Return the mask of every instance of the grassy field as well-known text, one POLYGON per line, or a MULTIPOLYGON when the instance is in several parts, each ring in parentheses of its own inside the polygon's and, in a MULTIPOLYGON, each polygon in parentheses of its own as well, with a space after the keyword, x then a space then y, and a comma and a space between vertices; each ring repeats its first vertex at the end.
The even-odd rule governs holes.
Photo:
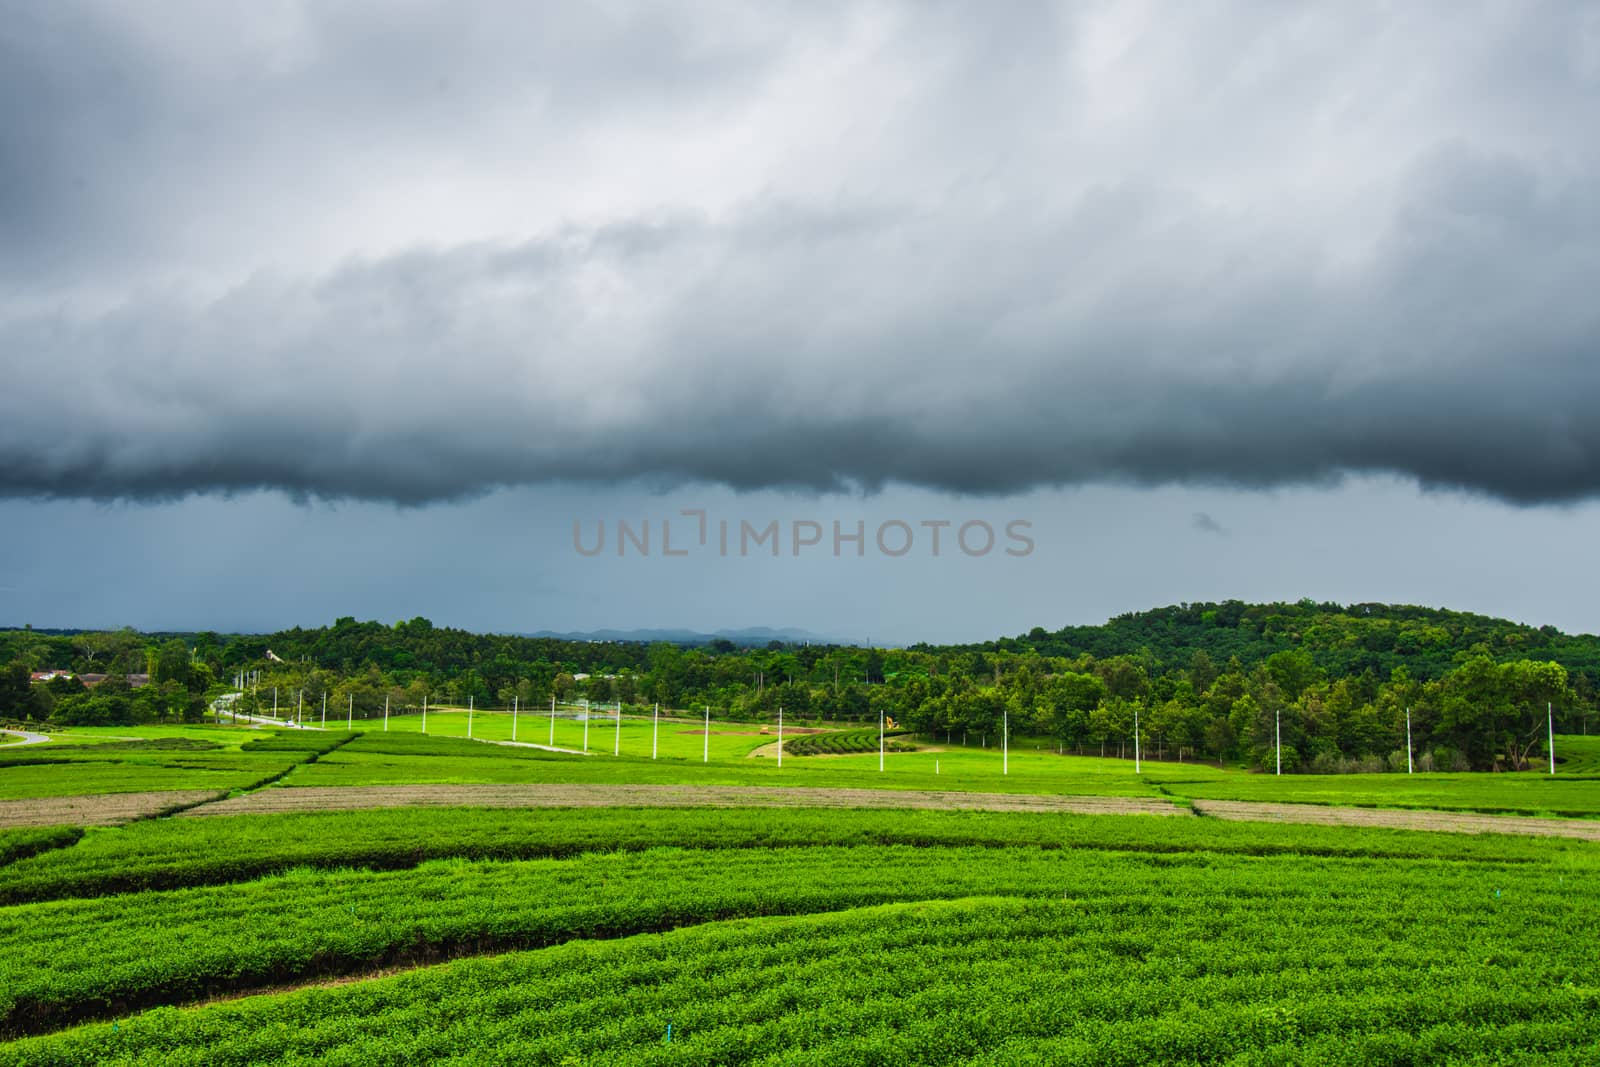
POLYGON ((1404 1062, 1535 1054, 1545 1062, 1580 1062, 1600 1033, 1600 970, 1587 935, 1600 917, 1600 846, 1579 842, 1235 824, 1140 817, 1065 818, 959 813, 796 813, 779 824, 768 811, 442 811, 172 821, 102 831, 0 868, 12 894, 0 920, 0 1064, 357 1062, 712 1063, 864 1062, 978 1062, 1139 1062, 1258 1055, 1266 1062, 1404 1062), (204 1007, 162 1006, 397 967, 409 973, 204 1007), (136 889, 115 880, 128 870, 156 888, 136 889))
POLYGON ((310 761, 311 754, 347 742, 348 734, 295 732, 287 743, 273 740, 275 732, 234 727, 192 726, 79 730, 53 735, 50 743, 9 749, 0 754, 0 801, 96 794, 191 790, 226 792, 256 787, 281 777, 298 764, 310 761))
MULTIPOLYGON (((590 723, 589 756, 479 742, 511 734, 510 715, 463 713, 430 711, 427 737, 417 716, 324 732, 217 726, 84 730, 0 756, 0 810, 82 792, 210 787, 250 799, 413 785, 802 786, 795 807, 416 808, 146 819, 121 826, 0 829, 0 1065, 105 1063, 976 1064, 1052 1063, 1589 1063, 1600 1036, 1600 841, 1131 815, 806 807, 842 790, 1081 794, 1180 812, 1186 799, 1600 815, 1600 744, 1565 737, 1560 774, 1272 776, 1209 767, 1061 755, 1024 741, 1010 751, 920 741, 915 752, 834 755, 776 759, 759 728, 713 725, 708 763, 699 722, 663 722, 652 760, 650 720, 590 723)), ((557 720, 556 746, 582 749, 582 723, 557 720)), ((548 743, 549 719, 517 722, 518 739, 548 743)))
MULTIPOLYGON (((691 756, 672 753, 663 742, 661 758, 652 760, 648 754, 612 756, 610 749, 585 757, 474 743, 432 733, 433 714, 428 737, 394 731, 370 733, 287 777, 285 786, 369 786, 408 783, 582 782, 711 785, 775 785, 862 788, 965 790, 1119 796, 1157 796, 1155 788, 1135 775, 1132 762, 1031 752, 1014 753, 1005 775, 999 753, 974 748, 887 754, 881 774, 877 754, 787 758, 779 768, 777 758, 748 758, 751 750, 768 742, 760 736, 713 736, 711 762, 702 762, 698 750, 691 756)), ((703 734, 677 744, 703 745, 703 734)))
POLYGON ((1559 759, 1557 766, 1557 777, 1588 777, 1600 779, 1600 736, 1558 736, 1555 741, 1559 759))
MULTIPOLYGON (((380 722, 359 723, 356 740, 311 759, 308 750, 351 738, 344 729, 292 731, 300 740, 284 748, 261 745, 268 728, 229 725, 93 728, 65 731, 49 744, 9 748, 0 755, 0 801, 85 794, 161 790, 243 791, 270 779, 287 788, 432 784, 587 783, 866 788, 1226 800, 1581 816, 1600 816, 1600 738, 1560 737, 1558 774, 1266 775, 1205 765, 1147 761, 1136 774, 1132 760, 1057 754, 1041 743, 1019 739, 1006 757, 997 748, 919 741, 916 751, 887 753, 880 772, 878 753, 775 758, 775 735, 752 725, 713 723, 709 742, 700 722, 664 719, 657 728, 648 718, 591 721, 587 756, 482 742, 511 739, 512 715, 502 712, 473 712, 469 742, 466 710, 430 711, 426 736, 418 715, 392 716, 387 732, 380 722)), ((547 744, 552 733, 549 715, 529 714, 514 724, 520 741, 547 744)), ((584 724, 557 717, 554 728, 555 747, 583 751, 584 724)))

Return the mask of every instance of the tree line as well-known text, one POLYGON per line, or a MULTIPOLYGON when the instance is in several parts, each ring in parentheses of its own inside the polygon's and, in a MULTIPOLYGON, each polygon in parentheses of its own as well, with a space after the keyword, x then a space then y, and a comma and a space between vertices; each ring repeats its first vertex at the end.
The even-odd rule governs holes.
POLYGON ((301 699, 310 713, 373 715, 432 703, 497 707, 578 700, 697 709, 708 704, 719 717, 770 721, 781 705, 789 718, 871 723, 884 714, 922 734, 996 737, 1001 726, 1082 753, 1130 755, 1136 721, 1141 744, 1151 757, 1273 763, 1281 736, 1285 770, 1404 770, 1408 712, 1412 755, 1422 769, 1520 769, 1541 754, 1548 707, 1559 731, 1587 732, 1600 674, 1600 639, 1468 614, 1407 606, 1286 603, 1254 605, 1231 602, 1177 606, 1121 616, 1097 627, 1067 627, 972 645, 892 649, 773 643, 761 648, 581 641, 470 633, 418 618, 390 625, 341 617, 332 626, 255 635, 0 631, 0 662, 11 662, 0 690, 0 717, 111 723, 199 718, 205 697, 245 671, 255 679, 240 707, 259 710, 276 688, 281 711, 301 699), (19 689, 16 674, 46 668, 151 675, 151 686, 129 692, 113 683, 86 690, 60 681, 19 689))

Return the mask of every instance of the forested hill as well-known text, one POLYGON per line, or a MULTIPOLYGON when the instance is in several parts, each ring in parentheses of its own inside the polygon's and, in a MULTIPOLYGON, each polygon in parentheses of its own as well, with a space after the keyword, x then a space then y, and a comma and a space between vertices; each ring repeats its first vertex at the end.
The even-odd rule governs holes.
POLYGON ((1120 615, 1101 625, 1065 627, 1052 633, 1038 627, 1026 635, 965 647, 985 652, 1036 652, 1045 656, 1073 658, 1086 654, 1100 660, 1124 655, 1143 661, 1152 674, 1189 667, 1198 650, 1220 667, 1234 657, 1247 669, 1281 650, 1303 650, 1332 678, 1359 675, 1369 670, 1384 679, 1402 664, 1413 679, 1426 680, 1444 676, 1469 654, 1484 653, 1496 660, 1521 659, 1552 660, 1600 684, 1600 636, 1566 634, 1550 626, 1534 627, 1476 614, 1408 605, 1319 603, 1313 602, 1250 604, 1234 601, 1185 604, 1120 615))
MULTIPOLYGON (((1063 660, 1127 658, 1138 663, 1150 678, 1192 669, 1197 651, 1220 670, 1233 659, 1247 672, 1281 651, 1303 651, 1330 680, 1367 674, 1386 680, 1402 665, 1413 680, 1442 678, 1470 655, 1485 655, 1496 661, 1523 659, 1558 662, 1600 690, 1600 636, 1566 634, 1550 626, 1534 627, 1477 614, 1405 605, 1298 602, 1255 604, 1232 601, 1178 605, 1125 614, 1098 625, 1071 626, 968 645, 914 645, 898 651, 772 642, 766 650, 737 647, 725 639, 696 645, 696 658, 749 660, 734 671, 747 679, 762 669, 763 652, 788 652, 807 670, 822 661, 850 663, 843 674, 878 681, 916 662, 936 673, 987 672, 991 662, 1011 664, 1031 655, 1063 660)), ((654 644, 477 633, 434 625, 420 618, 389 625, 346 617, 329 626, 240 635, 204 632, 141 634, 136 631, 0 630, 0 663, 23 661, 32 669, 145 671, 152 648, 175 637, 219 672, 266 661, 268 649, 281 658, 347 674, 373 667, 383 672, 453 675, 466 671, 526 677, 530 666, 595 674, 649 670, 654 644)))
POLYGON ((1291 604, 1191 604, 1120 616, 1100 626, 1073 627, 976 645, 891 649, 773 643, 765 648, 739 648, 725 639, 703 647, 478 634, 434 626, 422 617, 391 625, 342 617, 331 626, 252 635, 0 631, 0 719, 111 726, 203 715, 206 696, 240 675, 252 679, 240 708, 262 710, 288 696, 365 715, 443 703, 505 708, 578 700, 672 708, 710 707, 718 716, 768 721, 783 707, 792 717, 869 722, 883 715, 923 733, 992 735, 1001 724, 1075 747, 1122 751, 1132 736, 1147 737, 1156 750, 1319 770, 1407 768, 1410 736, 1426 768, 1524 769, 1531 764, 1553 718, 1558 730, 1587 733, 1600 685, 1600 639, 1457 612, 1376 604, 1343 605, 1302 602, 1291 604), (91 690, 71 677, 30 683, 30 672, 49 669, 107 676, 91 690), (135 689, 125 676, 144 673, 152 683, 135 689))

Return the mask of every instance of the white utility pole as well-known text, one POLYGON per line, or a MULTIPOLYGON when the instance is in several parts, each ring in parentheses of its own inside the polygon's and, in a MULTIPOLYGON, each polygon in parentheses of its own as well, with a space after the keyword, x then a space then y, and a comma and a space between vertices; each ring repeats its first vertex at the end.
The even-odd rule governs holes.
POLYGON ((589 703, 586 698, 583 702, 584 706, 583 717, 584 715, 583 752, 588 753, 589 719, 589 703))
POLYGON ((1276 762, 1276 774, 1281 776, 1281 709, 1275 709, 1275 740, 1276 762))
POLYGON ((353 730, 353 693, 348 695, 347 712, 347 731, 353 730))
POLYGON ((549 743, 553 748, 554 742, 555 718, 556 704, 556 697, 552 693, 551 702, 551 709, 549 729, 549 743))
POLYGON ((614 756, 620 756, 620 733, 621 719, 620 700, 616 702, 616 720, 614 744, 614 756))
POLYGON ((658 747, 659 713, 659 701, 654 706, 654 712, 652 742, 652 759, 657 759, 658 747))
POLYGON ((321 725, 324 729, 326 726, 327 698, 327 694, 324 690, 322 697, 321 725))
POLYGON ((1141 773, 1141 758, 1140 735, 1138 707, 1136 703, 1134 710, 1135 722, 1135 729, 1134 733, 1136 774, 1141 773))
POLYGON ((880 709, 880 774, 884 769, 884 714, 880 709))
POLYGON ((1008 743, 1009 739, 1008 716, 1008 707, 1003 707, 1003 774, 1008 776, 1009 770, 1009 756, 1008 743))
POLYGON ((513 723, 512 740, 514 743, 517 739, 517 732, 519 708, 519 696, 514 694, 513 715, 513 723))
POLYGON ((475 695, 469 694, 469 715, 467 727, 467 739, 472 739, 473 717, 474 713, 475 695))
POLYGON ((705 706, 705 718, 703 738, 703 763, 708 763, 709 759, 709 705, 705 706))
POLYGON ((389 717, 390 697, 387 691, 385 696, 384 717, 384 731, 387 732, 389 727, 389 717))
POLYGON ((783 756, 783 710, 781 704, 778 710, 778 765, 781 770, 783 756))
POLYGON ((1549 756, 1549 773, 1554 776, 1555 770, 1555 766, 1553 740, 1553 704, 1547 701, 1547 735, 1548 739, 1547 744, 1549 756))
POLYGON ((425 692, 422 707, 421 732, 426 735, 426 719, 428 703, 428 698, 425 692))
POLYGON ((1413 748, 1411 726, 1411 717, 1409 705, 1406 710, 1407 763, 1408 767, 1408 774, 1413 774, 1413 748))

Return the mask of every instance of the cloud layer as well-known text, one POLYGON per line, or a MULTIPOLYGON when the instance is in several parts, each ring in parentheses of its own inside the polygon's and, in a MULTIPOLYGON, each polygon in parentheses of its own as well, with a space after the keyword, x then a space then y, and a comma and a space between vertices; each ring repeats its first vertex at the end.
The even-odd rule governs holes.
POLYGON ((21 7, 0 39, 0 372, 0 493, 20 497, 163 498, 268 487, 303 496, 423 503, 549 480, 872 490, 893 482, 982 495, 1085 482, 1275 486, 1381 471, 1528 504, 1600 496, 1600 300, 1600 152, 1589 128, 1600 107, 1600 16, 1590 4, 1275 9, 1240 3, 1204 19, 1158 4, 1016 7, 1005 22, 964 7, 850 5, 693 12, 471 6, 453 13, 262 6, 247 24, 218 26, 203 4, 152 27, 98 6, 21 7))

